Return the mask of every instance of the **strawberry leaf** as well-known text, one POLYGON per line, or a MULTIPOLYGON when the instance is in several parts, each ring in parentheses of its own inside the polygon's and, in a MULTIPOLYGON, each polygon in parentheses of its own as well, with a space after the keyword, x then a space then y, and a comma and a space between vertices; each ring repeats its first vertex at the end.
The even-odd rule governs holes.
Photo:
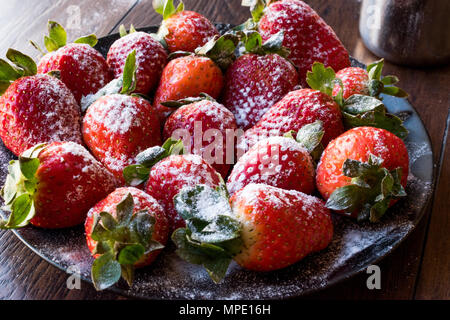
POLYGON ((137 186, 143 183, 148 180, 149 174, 152 167, 157 163, 163 159, 171 155, 178 155, 184 153, 184 148, 182 140, 176 140, 169 138, 161 147, 157 146, 148 149, 144 151, 136 156, 136 160, 137 164, 126 167, 123 172, 123 176, 127 184, 133 186, 137 186))
POLYGON ((177 252, 180 257, 191 263, 202 265, 206 269, 213 280, 218 283, 224 276, 233 256, 238 252, 242 242, 240 236, 241 226, 234 216, 230 206, 228 198, 224 197, 222 192, 211 188, 205 185, 197 185, 197 186, 183 188, 180 192, 174 199, 175 208, 180 216, 182 216, 186 223, 187 228, 176 230, 172 237, 173 240, 177 246, 177 252))
POLYGON ((37 72, 37 66, 33 59, 30 57, 18 51, 13 49, 9 49, 7 52, 6 57, 22 71, 22 76, 31 76, 36 74, 37 72))
POLYGON ((91 277, 95 288, 99 291, 106 289, 110 287, 119 281, 122 272, 120 263, 114 259, 114 254, 111 252, 107 252, 96 259, 93 264, 91 271, 91 277))
POLYGON ((63 27, 58 23, 53 21, 49 21, 48 24, 48 30, 49 34, 47 38, 51 40, 52 45, 54 45, 53 50, 51 50, 46 46, 49 51, 54 51, 66 45, 67 41, 67 34, 63 27))
POLYGON ((304 148, 308 150, 309 153, 312 153, 319 148, 323 150, 323 145, 321 148, 321 142, 324 135, 324 130, 322 121, 318 120, 313 123, 303 126, 297 133, 296 139, 304 148))
POLYGON ((342 211, 349 215, 358 214, 358 221, 368 220, 371 222, 376 222, 383 216, 388 208, 391 201, 405 196, 406 194, 401 183, 401 168, 390 171, 382 166, 383 160, 371 154, 367 163, 349 159, 344 162, 343 169, 343 174, 352 179, 349 185, 336 189, 331 195, 326 203, 326 207, 332 210, 342 211))
POLYGON ((139 261, 141 259, 145 252, 145 248, 140 244, 133 244, 125 247, 121 250, 120 251, 118 257, 118 262, 122 265, 133 265, 139 261))
POLYGON ((386 108, 382 102, 374 97, 361 95, 353 95, 346 100, 342 108, 343 119, 345 127, 349 129, 351 128, 363 126, 370 126, 384 129, 393 133, 403 140, 408 136, 408 130, 403 125, 403 121, 396 116, 388 113, 386 108))
POLYGON ((207 57, 214 61, 222 70, 226 70, 230 64, 236 59, 235 52, 239 42, 239 38, 231 33, 227 33, 217 39, 217 36, 213 38, 209 41, 202 47, 197 48, 194 52, 198 55, 207 57))
POLYGON ((95 34, 91 34, 91 35, 84 36, 79 38, 74 41, 74 43, 82 44, 86 44, 92 47, 96 47, 95 46, 98 42, 97 36, 95 34))
POLYGON ((35 216, 35 209, 33 201, 33 196, 36 190, 38 181, 35 175, 41 163, 37 157, 46 144, 40 144, 26 151, 16 160, 11 161, 8 167, 8 174, 4 185, 1 190, 0 194, 3 199, 5 204, 2 209, 11 213, 7 221, 0 221, 0 228, 11 229, 21 228, 28 225, 29 221, 35 216))
POLYGON ((123 76, 122 76, 117 79, 115 79, 110 82, 104 87, 101 89, 95 94, 91 94, 87 96, 83 96, 81 102, 81 108, 82 112, 86 112, 86 111, 93 103, 99 99, 104 96, 120 93, 122 89, 123 85, 123 76))
POLYGON ((250 7, 250 11, 252 16, 252 20, 257 24, 264 14, 264 10, 266 7, 266 1, 264 0, 243 0, 242 2, 242 6, 250 7))
POLYGON ((136 63, 136 50, 133 50, 132 52, 128 54, 125 64, 123 74, 123 86, 121 92, 121 94, 129 94, 135 90, 136 86, 136 72, 137 68, 136 63))
POLYGON ((378 82, 381 78, 382 72, 382 70, 384 66, 384 59, 382 59, 378 61, 372 63, 367 66, 367 70, 369 75, 369 80, 378 80, 378 82))
POLYGON ((190 97, 182 99, 175 101, 170 101, 162 102, 161 105, 171 108, 176 109, 180 108, 182 106, 186 105, 205 100, 216 102, 216 100, 207 94, 205 93, 200 93, 198 97, 190 97))
POLYGON ((308 71, 306 80, 308 84, 312 89, 320 91, 326 94, 332 98, 332 92, 336 82, 336 75, 334 70, 330 67, 325 68, 324 64, 317 62, 315 62, 312 67, 312 71, 308 71))

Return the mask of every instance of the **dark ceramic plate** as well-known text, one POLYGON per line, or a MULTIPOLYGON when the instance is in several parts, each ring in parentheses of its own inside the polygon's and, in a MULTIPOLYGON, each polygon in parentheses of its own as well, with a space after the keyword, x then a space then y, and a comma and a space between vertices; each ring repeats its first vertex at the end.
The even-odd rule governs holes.
MULTIPOLYGON (((178 258, 171 246, 164 251, 153 265, 137 272, 135 284, 130 289, 121 283, 112 290, 118 293, 134 297, 152 299, 263 299, 295 297, 322 289, 365 270, 368 266, 377 262, 397 247, 415 227, 424 214, 434 186, 433 159, 430 141, 424 125, 413 107, 406 100, 385 96, 384 101, 390 112, 399 115, 405 119, 405 125, 410 132, 406 142, 410 158, 410 171, 407 188, 408 197, 389 209, 388 213, 380 223, 372 225, 366 224, 357 224, 352 220, 334 215, 335 236, 329 247, 321 252, 311 255, 293 266, 276 272, 260 273, 245 271, 235 264, 231 266, 226 278, 220 285, 214 285, 202 268, 190 265, 178 258)), ((73 265, 80 271, 83 279, 90 282, 90 268, 92 260, 85 243, 84 232, 81 227, 58 231, 43 230, 31 227, 13 231, 24 243, 45 260, 64 271, 73 265)), ((3 182, 7 172, 7 164, 14 156, 2 145, 0 149, 0 177, 3 182)), ((101 39, 97 47, 105 56, 109 46, 120 36, 112 35, 101 39)), ((227 29, 228 25, 217 25, 222 31, 227 29)), ((154 33, 157 27, 143 29, 154 33)), ((352 60, 354 65, 361 65, 357 60, 352 60)))

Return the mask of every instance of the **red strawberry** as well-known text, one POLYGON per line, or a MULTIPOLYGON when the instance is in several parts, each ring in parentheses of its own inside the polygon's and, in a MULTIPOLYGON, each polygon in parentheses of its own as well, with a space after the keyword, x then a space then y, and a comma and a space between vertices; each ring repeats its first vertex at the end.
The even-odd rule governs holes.
POLYGON ((170 229, 174 230, 185 225, 185 223, 175 210, 173 202, 174 197, 178 194, 180 190, 184 187, 194 186, 198 184, 204 184, 211 187, 217 187, 223 181, 218 173, 202 158, 196 155, 173 155, 157 163, 151 170, 146 186, 145 191, 159 201, 163 208, 169 218, 170 224, 170 229))
POLYGON ((323 132, 322 124, 318 121, 315 123, 304 126, 298 133, 296 140, 292 137, 273 137, 260 141, 241 157, 234 167, 228 179, 227 186, 230 193, 233 194, 247 185, 251 183, 260 183, 288 190, 296 190, 310 195, 315 190, 315 174, 314 161, 310 154, 319 146, 323 132))
POLYGON ((5 204, 11 213, 9 220, 0 222, 0 227, 9 229, 23 227, 29 222, 35 226, 52 229, 72 227, 83 222, 89 209, 98 201, 105 196, 115 188, 117 181, 84 147, 72 142, 55 142, 48 145, 42 144, 34 147, 23 153, 19 160, 12 161, 8 169, 8 174, 2 193, 5 204))
POLYGON ((164 20, 163 21, 160 29, 159 34, 166 42, 170 52, 182 51, 193 52, 196 48, 201 47, 214 37, 219 35, 218 31, 210 21, 199 13, 191 11, 184 11, 184 5, 182 0, 177 8, 174 7, 173 0, 164 0, 162 1, 154 1, 153 3, 155 11, 162 15, 164 20))
POLYGON ((81 38, 75 41, 75 43, 66 45, 67 36, 63 28, 55 22, 49 22, 49 37, 46 37, 46 47, 49 52, 41 60, 38 65, 38 73, 47 73, 53 71, 58 71, 61 79, 73 93, 78 103, 80 103, 83 96, 96 93, 100 89, 104 87, 112 78, 106 61, 100 53, 92 47, 97 43, 97 38, 93 35, 81 38))
POLYGON ((221 69, 210 59, 206 57, 194 56, 187 56, 175 59, 169 62, 164 69, 159 86, 156 92, 154 104, 158 111, 161 119, 164 120, 173 110, 160 104, 163 102, 197 96, 201 93, 205 93, 216 99, 219 97, 223 86, 223 75, 221 69))
POLYGON ((245 54, 236 60, 227 70, 223 98, 224 105, 234 113, 238 126, 245 130, 255 125, 269 108, 285 96, 288 92, 292 91, 299 81, 298 74, 293 65, 284 58, 277 54, 258 55, 256 54, 245 54))
POLYGON ((107 62, 111 69, 115 78, 119 78, 123 73, 126 60, 129 53, 136 49, 136 80, 137 84, 135 92, 144 94, 148 94, 157 86, 163 69, 167 61, 167 54, 163 46, 150 35, 143 32, 134 32, 134 28, 128 36, 123 27, 122 32, 122 38, 113 43, 109 50, 108 55, 107 62))
POLYGON ((249 184, 230 199, 231 207, 223 193, 203 185, 183 189, 175 199, 175 204, 178 211, 187 221, 187 228, 177 230, 172 237, 178 248, 177 252, 181 257, 189 262, 203 265, 215 282, 219 282, 225 275, 229 264, 232 258, 244 268, 257 271, 270 271, 284 268, 297 262, 309 254, 326 248, 333 237, 333 227, 330 213, 321 200, 297 191, 289 191, 262 184, 249 184))
POLYGON ((324 151, 317 169, 316 181, 318 189, 324 198, 328 199, 327 206, 332 209, 344 212, 362 219, 378 220, 397 197, 405 196, 404 188, 407 182, 409 163, 408 153, 404 142, 398 137, 386 130, 370 127, 359 127, 348 131, 331 142, 324 151))
POLYGON ((331 97, 319 91, 308 89, 302 89, 289 93, 281 100, 267 111, 257 124, 246 132, 238 144, 238 152, 246 151, 258 141, 266 138, 270 136, 280 136, 292 130, 297 131, 305 125, 319 120, 323 123, 324 133, 322 143, 326 146, 328 142, 339 135, 344 131, 340 109, 331 97))
POLYGON ((307 71, 310 70, 314 62, 321 62, 337 71, 350 66, 349 54, 340 41, 330 26, 310 7, 302 1, 298 0, 284 0, 271 3, 262 13, 264 7, 258 6, 256 8, 257 12, 252 13, 254 17, 262 16, 259 21, 259 30, 264 41, 280 31, 284 31, 284 38, 283 45, 291 50, 290 59, 295 63, 298 68, 302 84, 306 86, 305 80, 307 71))
POLYGON ((78 143, 82 143, 80 126, 81 114, 80 108, 69 89, 60 80, 48 75, 33 75, 36 71, 36 65, 32 59, 10 49, 6 55, 14 61, 19 58, 26 62, 28 66, 21 66, 29 69, 24 78, 5 62, 1 67, 1 71, 9 70, 11 77, 10 81, 4 81, 6 91, 0 98, 0 136, 6 147, 12 151, 15 155, 19 155, 36 144, 57 141, 72 141, 78 143))
POLYGON ((83 135, 85 143, 97 159, 103 163, 107 168, 123 181, 123 169, 127 166, 135 163, 135 157, 140 153, 150 147, 161 144, 160 124, 158 115, 155 109, 143 98, 121 94, 115 94, 102 97, 89 107, 83 120, 83 135))
POLYGON ((193 153, 201 156, 224 177, 228 174, 231 162, 226 159, 234 159, 234 144, 227 149, 227 136, 234 138, 235 131, 237 127, 234 115, 222 105, 210 98, 200 98, 187 99, 185 102, 179 102, 182 106, 173 113, 166 121, 163 135, 165 140, 171 138, 176 139, 183 138, 185 147, 193 153))
MULTIPOLYGON (((384 65, 384 58, 369 65, 366 70, 356 67, 351 67, 343 69, 336 73, 336 78, 342 80, 343 98, 347 100, 350 96, 358 94, 361 95, 369 95, 378 98, 381 93, 404 98, 409 95, 401 89, 394 86, 399 80, 396 76, 386 76, 381 79, 382 70, 384 65)), ((337 96, 340 92, 341 88, 340 84, 335 84, 333 91, 333 96, 337 96)))
POLYGON ((155 199, 138 189, 134 188, 120 188, 109 194, 106 198, 95 205, 89 212, 85 224, 87 242, 89 249, 96 259, 93 264, 91 273, 93 282, 97 290, 103 290, 117 282, 122 275, 131 287, 133 279, 134 269, 150 265, 156 258, 168 240, 168 221, 162 208, 155 199))

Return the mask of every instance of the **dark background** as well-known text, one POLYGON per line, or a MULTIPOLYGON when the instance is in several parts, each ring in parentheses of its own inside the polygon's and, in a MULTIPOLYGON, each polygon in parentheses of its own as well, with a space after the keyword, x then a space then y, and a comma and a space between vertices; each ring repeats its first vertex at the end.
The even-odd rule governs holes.
MULTIPOLYGON (((306 297, 316 299, 450 299, 450 238, 447 233, 450 229, 449 212, 450 145, 447 136, 449 113, 450 66, 416 69, 386 63, 384 74, 395 74, 401 78, 400 86, 410 93, 410 101, 418 111, 428 130, 433 144, 434 162, 439 176, 435 195, 427 213, 417 228, 402 245, 380 263, 382 282, 382 290, 368 290, 366 286, 367 274, 362 274, 316 294, 306 297)), ((0 13, 0 57, 11 46, 37 58, 39 54, 26 42, 31 39, 42 43, 48 19, 55 20, 66 26, 70 41, 81 35, 95 32, 99 37, 118 32, 118 26, 123 23, 128 26, 131 22, 137 27, 160 24, 161 19, 152 9, 151 0, 79 0, 11 0, 2 2, 0 13)), ((81 290, 66 290, 67 275, 44 261, 30 250, 10 232, 0 231, 0 299, 125 299, 112 293, 97 293, 90 284, 82 283, 81 290)), ((332 26, 352 56, 365 63, 377 60, 364 46, 358 32, 360 0, 308 0, 309 4, 332 26)), ((213 21, 238 24, 249 18, 248 9, 240 6, 241 0, 184 0, 187 9, 200 12, 213 21)))

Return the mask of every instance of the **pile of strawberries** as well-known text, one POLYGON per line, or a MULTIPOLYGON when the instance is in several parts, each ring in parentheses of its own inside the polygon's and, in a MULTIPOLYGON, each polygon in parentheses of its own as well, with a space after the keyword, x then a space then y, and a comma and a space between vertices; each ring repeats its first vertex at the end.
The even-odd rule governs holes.
POLYGON ((266 1, 260 0, 247 1, 251 7, 251 19, 221 35, 209 20, 196 12, 185 11, 182 1, 176 8, 172 0, 153 1, 155 9, 164 19, 157 35, 120 27, 121 38, 110 47, 106 60, 94 47, 98 39, 92 34, 67 45, 67 34, 59 24, 51 21, 44 42, 47 53, 34 44, 44 55, 38 65, 29 57, 11 48, 7 53, 8 62, 0 59, 0 138, 19 159, 11 161, 3 189, 4 209, 11 212, 8 220, 0 221, 0 228, 11 229, 32 225, 48 229, 73 227, 84 222, 88 247, 96 259, 92 267, 92 278, 96 288, 102 290, 116 283, 122 277, 131 285, 135 268, 148 266, 164 248, 170 235, 181 258, 204 267, 216 283, 225 276, 231 259, 248 270, 269 271, 287 267, 311 253, 326 248, 334 236, 330 210, 364 221, 377 222, 392 204, 405 195, 409 159, 403 140, 408 133, 399 118, 388 113, 379 94, 406 97, 406 93, 395 85, 399 80, 394 76, 381 77, 383 60, 370 64, 367 70, 351 67, 348 53, 334 32, 307 4, 299 0, 266 1))

